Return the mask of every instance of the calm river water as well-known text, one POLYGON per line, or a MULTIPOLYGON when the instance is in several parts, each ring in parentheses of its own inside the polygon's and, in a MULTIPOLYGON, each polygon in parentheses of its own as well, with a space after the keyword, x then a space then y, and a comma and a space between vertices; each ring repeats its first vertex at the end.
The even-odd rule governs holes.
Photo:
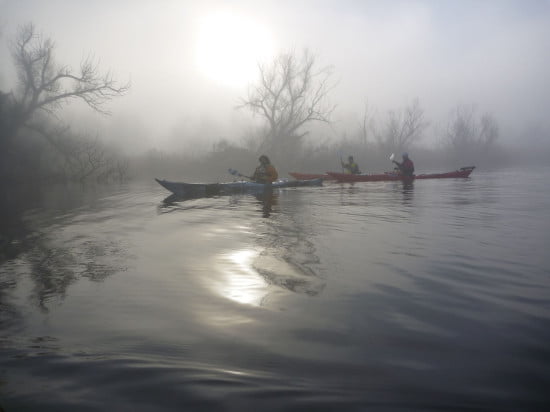
POLYGON ((494 172, 475 171, 469 179, 422 180, 407 188, 398 182, 339 184, 281 190, 266 199, 249 195, 224 196, 183 201, 170 199, 167 192, 153 181, 108 189, 59 188, 25 198, 23 215, 16 196, 4 193, 0 271, 0 406, 6 411, 421 411, 512 411, 549 410, 550 390, 550 170, 513 170, 494 172))

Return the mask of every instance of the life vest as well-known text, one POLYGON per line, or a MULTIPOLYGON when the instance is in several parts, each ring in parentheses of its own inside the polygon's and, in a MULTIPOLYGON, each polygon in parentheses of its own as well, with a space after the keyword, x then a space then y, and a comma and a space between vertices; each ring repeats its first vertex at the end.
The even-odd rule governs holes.
POLYGON ((278 179, 278 173, 273 165, 269 164, 264 167, 263 165, 258 166, 255 171, 253 176, 255 181, 262 183, 272 183, 278 179))
POLYGON ((407 175, 412 176, 414 172, 414 164, 411 160, 407 158, 402 163, 400 167, 401 172, 405 175, 407 175))
POLYGON ((344 164, 344 168, 346 169, 346 173, 351 174, 359 174, 361 173, 357 164, 358 163, 353 162, 349 162, 351 163, 344 164))

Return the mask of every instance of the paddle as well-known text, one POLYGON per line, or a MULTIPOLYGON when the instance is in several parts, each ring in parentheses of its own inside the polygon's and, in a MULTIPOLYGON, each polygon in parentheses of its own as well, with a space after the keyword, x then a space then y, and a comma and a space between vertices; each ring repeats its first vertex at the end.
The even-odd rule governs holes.
MULTIPOLYGON (((399 166, 398 162, 397 162, 393 159, 395 159, 395 154, 393 153, 392 152, 389 158, 389 160, 390 160, 394 163, 399 166)), ((397 171, 398 170, 397 166, 395 169, 394 167, 394 171, 397 171)))
POLYGON ((250 180, 253 180, 252 177, 248 176, 242 174, 236 170, 229 167, 228 172, 231 174, 235 176, 242 177, 244 177, 250 180))

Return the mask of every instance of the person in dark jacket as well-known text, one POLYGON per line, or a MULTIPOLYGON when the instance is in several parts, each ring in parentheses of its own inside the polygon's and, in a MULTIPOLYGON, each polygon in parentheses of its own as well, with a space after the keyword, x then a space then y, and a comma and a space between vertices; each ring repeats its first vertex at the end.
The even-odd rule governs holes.
POLYGON ((414 172, 414 164, 410 158, 409 159, 408 153, 403 153, 402 156, 402 162, 398 162, 394 160, 393 161, 397 166, 401 174, 405 176, 413 176, 414 172))
POLYGON ((270 184, 278 179, 278 173, 274 166, 271 163, 269 158, 265 155, 261 155, 259 159, 260 164, 255 170, 252 176, 252 180, 258 183, 268 183, 270 184))

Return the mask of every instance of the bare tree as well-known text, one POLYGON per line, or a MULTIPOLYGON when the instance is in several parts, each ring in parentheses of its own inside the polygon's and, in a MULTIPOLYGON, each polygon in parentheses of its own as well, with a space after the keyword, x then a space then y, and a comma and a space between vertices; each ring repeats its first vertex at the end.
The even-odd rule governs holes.
POLYGON ((127 178, 129 166, 128 161, 116 151, 106 146, 100 139, 98 135, 92 135, 88 133, 74 133, 68 125, 53 125, 45 119, 40 122, 32 122, 27 129, 36 136, 40 136, 43 142, 48 142, 41 148, 36 146, 37 157, 36 162, 42 161, 47 163, 47 168, 44 172, 58 177, 65 180, 75 180, 81 182, 95 180, 104 182, 109 181, 122 181, 127 178))
POLYGON ((330 117, 335 107, 326 103, 328 94, 334 85, 330 80, 333 72, 331 67, 317 68, 315 57, 305 49, 300 59, 295 52, 282 53, 268 66, 259 65, 260 78, 258 83, 249 90, 248 97, 242 100, 242 107, 249 108, 254 115, 258 115, 266 120, 266 129, 262 149, 271 151, 279 154, 290 153, 300 147, 302 138, 309 133, 305 125, 315 122, 330 123, 330 117))
POLYGON ((460 150, 473 144, 478 133, 478 126, 475 117, 475 106, 457 106, 452 112, 448 123, 445 137, 447 142, 456 150, 460 151, 460 150))
POLYGON ((60 109, 72 99, 80 99, 95 111, 105 114, 110 114, 104 107, 105 103, 118 96, 124 95, 129 89, 129 83, 120 85, 115 81, 110 72, 100 73, 98 66, 90 56, 81 62, 79 70, 75 72, 69 66, 56 66, 54 55, 55 45, 53 41, 38 34, 33 24, 30 23, 20 27, 14 41, 11 45, 11 51, 16 69, 19 82, 17 92, 12 95, 17 114, 14 127, 16 132, 20 127, 28 125, 39 110, 51 115, 60 109))
POLYGON ((499 136, 499 128, 497 122, 491 114, 487 113, 478 118, 475 105, 468 106, 462 105, 456 107, 451 114, 448 123, 444 139, 444 143, 451 149, 451 155, 456 158, 465 159, 477 160, 479 156, 487 156, 492 149, 494 148, 499 136))
POLYGON ((365 101, 364 104, 363 112, 360 124, 359 131, 359 138, 361 142, 366 146, 368 142, 369 128, 369 122, 372 122, 372 112, 369 106, 368 101, 365 101))
POLYGON ((480 133, 479 137, 480 143, 484 146, 489 147, 493 145, 497 140, 500 134, 498 125, 496 121, 493 116, 489 113, 485 113, 480 120, 480 133))
POLYGON ((381 133, 373 127, 373 131, 380 145, 386 148, 399 151, 407 149, 415 142, 421 138, 423 132, 429 124, 424 117, 424 111, 421 106, 418 99, 414 99, 412 103, 400 111, 389 111, 387 119, 384 128, 381 133))

